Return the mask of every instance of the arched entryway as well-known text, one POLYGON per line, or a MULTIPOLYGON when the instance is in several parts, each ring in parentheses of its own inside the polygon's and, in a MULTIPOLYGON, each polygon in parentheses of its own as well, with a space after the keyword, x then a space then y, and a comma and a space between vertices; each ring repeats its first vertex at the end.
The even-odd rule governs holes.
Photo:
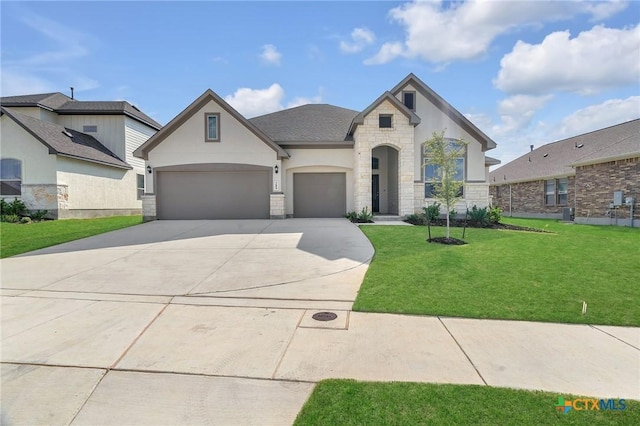
POLYGON ((371 172, 372 206, 372 211, 377 214, 386 215, 398 215, 399 209, 399 204, 398 200, 399 194, 399 183, 398 150, 389 146, 378 146, 372 150, 372 168, 371 172))

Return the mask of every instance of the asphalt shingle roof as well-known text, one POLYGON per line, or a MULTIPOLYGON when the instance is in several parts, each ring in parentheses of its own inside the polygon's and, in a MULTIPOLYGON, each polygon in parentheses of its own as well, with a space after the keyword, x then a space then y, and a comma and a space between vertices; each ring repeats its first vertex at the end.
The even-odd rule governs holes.
POLYGON ((326 104, 309 104, 268 114, 250 119, 249 121, 277 143, 290 142, 344 142, 353 118, 360 112, 326 104))
POLYGON ((9 117, 48 147, 51 154, 56 154, 127 169, 131 169, 131 166, 119 158, 97 140, 91 136, 53 123, 41 120, 13 111, 1 107, 1 112, 9 117))
POLYGON ((6 97, 0 98, 1 106, 12 107, 43 106, 53 110, 60 114, 125 114, 158 130, 163 126, 126 101, 83 101, 72 99, 61 93, 57 92, 55 93, 37 94, 6 97))
POLYGON ((573 164, 592 164, 616 158, 628 158, 640 155, 640 118, 631 121, 544 145, 506 164, 490 173, 490 183, 508 183, 540 180, 549 178, 575 175, 573 164))

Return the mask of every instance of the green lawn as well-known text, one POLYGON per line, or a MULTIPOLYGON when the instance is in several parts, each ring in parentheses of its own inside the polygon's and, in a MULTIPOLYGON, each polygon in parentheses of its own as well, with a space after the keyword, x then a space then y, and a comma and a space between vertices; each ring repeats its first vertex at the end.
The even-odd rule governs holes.
MULTIPOLYGON (((467 229, 466 240, 469 244, 460 247, 426 243, 426 227, 362 226, 362 230, 373 243, 376 252, 354 305, 354 310, 363 311, 485 318, 640 326, 640 288, 637 284, 640 267, 640 230, 620 227, 565 224, 550 220, 507 219, 507 223, 544 229, 554 233, 541 233, 484 229, 467 229), (587 315, 581 314, 583 300, 588 304, 587 315)), ((444 235, 444 228, 432 228, 432 236, 444 235)), ((452 236, 460 237, 461 229, 452 227, 452 236)))
MULTIPOLYGON (((603 425, 640 424, 640 402, 625 400, 626 409, 618 411, 605 410, 595 411, 581 411, 571 410, 566 414, 556 409, 559 397, 572 401, 577 398, 571 395, 534 391, 517 390, 485 386, 412 383, 384 383, 358 382, 350 380, 327 380, 319 383, 296 419, 295 425, 452 425, 603 425)), ((621 407, 616 399, 616 407, 621 407)))
POLYGON ((76 219, 48 221, 26 224, 0 223, 0 257, 3 258, 66 242, 142 223, 141 216, 122 216, 115 217, 92 219, 76 219))

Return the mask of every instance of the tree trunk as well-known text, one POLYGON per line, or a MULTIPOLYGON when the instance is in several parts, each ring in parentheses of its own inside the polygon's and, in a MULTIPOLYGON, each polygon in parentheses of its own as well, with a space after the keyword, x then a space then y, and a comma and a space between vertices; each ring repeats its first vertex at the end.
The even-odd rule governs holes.
POLYGON ((451 205, 447 204, 446 221, 446 238, 448 239, 450 236, 450 206, 451 205))

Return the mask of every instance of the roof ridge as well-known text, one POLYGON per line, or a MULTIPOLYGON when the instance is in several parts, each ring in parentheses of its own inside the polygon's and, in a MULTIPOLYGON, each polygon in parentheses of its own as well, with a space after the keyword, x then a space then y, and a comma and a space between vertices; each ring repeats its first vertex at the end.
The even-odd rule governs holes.
POLYGON ((583 133, 562 139, 547 143, 541 146, 545 146, 569 140, 575 138, 589 135, 595 133, 603 131, 616 127, 624 125, 629 124, 635 121, 640 121, 640 118, 630 120, 615 124, 602 128, 583 133))

